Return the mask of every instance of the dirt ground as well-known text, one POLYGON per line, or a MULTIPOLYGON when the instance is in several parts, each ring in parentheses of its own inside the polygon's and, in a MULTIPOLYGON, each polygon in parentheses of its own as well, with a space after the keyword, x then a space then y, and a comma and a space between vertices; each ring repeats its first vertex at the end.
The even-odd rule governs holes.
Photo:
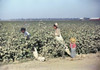
POLYGON ((7 64, 7 65, 0 66, 0 70, 100 70, 100 53, 95 53, 97 54, 90 54, 77 56, 76 58, 72 60, 70 57, 66 57, 65 59, 61 58, 58 58, 50 59, 44 62, 37 61, 35 60, 22 63, 7 64))

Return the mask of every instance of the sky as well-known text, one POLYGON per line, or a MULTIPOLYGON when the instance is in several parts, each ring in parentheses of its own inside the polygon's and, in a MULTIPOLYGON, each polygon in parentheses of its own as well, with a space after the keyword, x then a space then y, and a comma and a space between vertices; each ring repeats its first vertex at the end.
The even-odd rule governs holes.
POLYGON ((100 17, 100 0, 0 0, 0 19, 11 19, 26 18, 75 18, 90 17, 88 18, 93 17, 100 17))

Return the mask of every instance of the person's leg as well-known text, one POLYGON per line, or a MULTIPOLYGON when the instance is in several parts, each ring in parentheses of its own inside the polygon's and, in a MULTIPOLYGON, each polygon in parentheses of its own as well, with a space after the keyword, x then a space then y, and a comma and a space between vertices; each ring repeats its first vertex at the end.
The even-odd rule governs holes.
POLYGON ((71 48, 71 56, 73 59, 76 55, 76 49, 75 48, 71 48))

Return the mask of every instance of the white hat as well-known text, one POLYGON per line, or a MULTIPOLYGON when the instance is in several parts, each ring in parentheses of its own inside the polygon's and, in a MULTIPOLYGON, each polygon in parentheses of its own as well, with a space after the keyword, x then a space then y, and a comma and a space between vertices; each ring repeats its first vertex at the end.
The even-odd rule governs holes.
POLYGON ((58 26, 58 23, 53 24, 57 26, 58 26))

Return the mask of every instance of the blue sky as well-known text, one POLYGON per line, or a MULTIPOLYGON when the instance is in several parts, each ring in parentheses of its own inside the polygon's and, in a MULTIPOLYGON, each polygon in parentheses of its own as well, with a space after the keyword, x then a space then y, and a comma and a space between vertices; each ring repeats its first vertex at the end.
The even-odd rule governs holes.
POLYGON ((24 18, 74 18, 89 17, 100 17, 100 0, 0 0, 0 18, 3 19, 9 19, 24 18))

